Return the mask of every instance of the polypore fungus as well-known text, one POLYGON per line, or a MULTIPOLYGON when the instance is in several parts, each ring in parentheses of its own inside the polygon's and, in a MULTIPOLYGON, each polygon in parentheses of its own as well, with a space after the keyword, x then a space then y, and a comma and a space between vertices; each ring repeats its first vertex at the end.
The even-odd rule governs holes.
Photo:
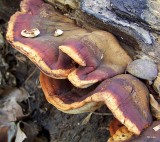
POLYGON ((122 142, 126 141, 125 142, 132 139, 134 135, 133 132, 130 132, 127 127, 126 127, 122 124, 116 119, 115 118, 110 122, 109 127, 110 136, 111 136, 108 140, 107 142, 122 142))
POLYGON ((132 132, 137 135, 141 133, 142 130, 149 126, 152 121, 152 118, 149 110, 148 91, 144 84, 131 75, 123 74, 127 66, 132 60, 118 43, 113 35, 104 31, 95 31, 91 32, 76 26, 73 21, 58 13, 50 6, 41 0, 23 0, 21 3, 21 12, 17 12, 12 16, 8 25, 7 38, 10 43, 19 51, 24 54, 36 64, 42 72, 40 76, 40 82, 47 100, 61 111, 72 114, 93 111, 103 104, 106 104, 108 108, 112 111, 113 115, 132 132), (22 36, 21 33, 25 28, 27 32, 36 28, 40 31, 39 35, 33 38, 27 38, 22 36), (59 34, 55 36, 56 29, 60 29, 64 32, 59 34))
POLYGON ((77 88, 72 85, 68 80, 57 80, 49 77, 41 73, 40 78, 40 82, 45 95, 47 100, 56 107, 60 110, 67 113, 80 113, 85 112, 92 111, 96 109, 103 104, 106 104, 108 108, 112 111, 113 115, 132 132, 136 134, 140 134, 143 129, 149 126, 152 121, 152 119, 149 108, 148 95, 148 91, 144 84, 134 77, 130 75, 124 74, 106 80, 99 84, 96 84, 90 87, 83 89, 77 88))
POLYGON ((109 131, 111 136, 113 136, 119 128, 123 126, 123 124, 122 124, 115 118, 110 122, 109 127, 109 131))
POLYGON ((104 31, 100 31, 90 32, 86 30, 76 26, 73 21, 66 17, 58 13, 49 5, 42 2, 42 0, 25 0, 21 2, 21 12, 16 12, 11 18, 8 25, 7 37, 8 41, 12 44, 12 46, 28 57, 33 62, 37 65, 42 72, 51 77, 60 79, 69 77, 69 79, 74 85, 78 87, 83 88, 87 87, 97 82, 124 72, 125 69, 128 63, 131 62, 131 58, 127 54, 120 46, 114 36, 104 31), (31 32, 29 32, 36 28, 41 32, 38 36, 31 32), (79 64, 79 66, 76 70, 75 62, 79 64), (34 34, 35 38, 24 38, 26 37, 30 37, 34 34), (23 36, 20 34, 23 33, 23 36))
POLYGON ((37 65, 39 69, 49 76, 56 78, 67 78, 68 74, 75 68, 75 65, 73 61, 70 57, 65 55, 58 47, 63 44, 63 41, 72 36, 80 37, 77 35, 83 35, 87 33, 87 31, 75 26, 74 21, 73 21, 58 13, 49 5, 44 3, 42 0, 25 0, 23 1, 22 1, 20 6, 21 8, 21 12, 17 12, 11 17, 9 22, 8 25, 7 35, 6 36, 8 40, 12 45, 13 47, 19 51, 27 56, 31 61, 37 65), (32 38, 28 38, 24 37, 24 33, 27 37, 32 35, 30 31, 32 31, 32 29, 37 29, 41 32, 40 33, 37 37, 32 38), (63 35, 56 37, 54 35, 58 28, 64 31, 63 35), (25 30, 26 32, 23 31, 25 30), (23 35, 20 34, 22 33, 23 35))
POLYGON ((123 126, 121 126, 115 133, 107 142, 125 142, 132 139, 132 138, 134 134, 127 129, 127 127, 123 126))
POLYGON ((69 74, 68 78, 73 85, 80 88, 84 88, 88 87, 97 82, 105 79, 110 78, 118 74, 124 73, 126 67, 128 63, 130 63, 132 60, 122 48, 117 41, 113 35, 107 32, 103 31, 95 31, 77 40, 73 39, 70 39, 64 42, 64 44, 59 47, 62 51, 72 58, 75 62, 79 64, 79 67, 73 71, 69 74))

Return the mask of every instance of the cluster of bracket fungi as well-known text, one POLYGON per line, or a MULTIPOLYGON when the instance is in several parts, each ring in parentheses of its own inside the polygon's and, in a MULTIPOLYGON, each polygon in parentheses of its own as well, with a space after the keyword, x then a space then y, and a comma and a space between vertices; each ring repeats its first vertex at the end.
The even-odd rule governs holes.
POLYGON ((107 141, 131 141, 136 139, 136 142, 148 139, 147 135, 153 134, 156 138, 160 137, 157 133, 151 132, 153 127, 159 122, 157 121, 153 122, 149 106, 149 92, 146 86, 138 79, 132 75, 128 74, 124 74, 127 66, 132 60, 130 57, 119 44, 113 35, 105 31, 98 30, 92 31, 88 31, 79 27, 74 24, 74 21, 58 13, 49 5, 40 0, 23 0, 20 5, 21 11, 14 14, 9 21, 7 33, 7 39, 13 47, 25 55, 41 70, 40 79, 41 86, 47 100, 58 109, 66 113, 75 114, 94 111, 104 104, 108 107, 118 121, 118 122, 124 125, 120 129, 112 131, 112 137, 107 141), (58 28, 60 33, 58 36, 54 36, 58 28), (123 132, 122 138, 118 133, 123 132))

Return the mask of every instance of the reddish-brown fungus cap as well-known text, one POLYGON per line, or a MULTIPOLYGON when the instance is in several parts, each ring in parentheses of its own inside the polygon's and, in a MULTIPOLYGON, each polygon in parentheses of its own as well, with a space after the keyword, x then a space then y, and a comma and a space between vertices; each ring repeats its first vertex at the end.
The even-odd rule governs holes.
POLYGON ((112 112, 114 116, 132 132, 136 134, 140 134, 143 129, 149 126, 152 121, 152 118, 149 109, 148 95, 148 91, 144 84, 134 77, 130 75, 119 75, 110 79, 106 80, 99 84, 83 89, 77 88, 72 85, 68 80, 59 80, 53 79, 41 73, 40 80, 41 85, 47 100, 56 107, 60 110, 69 113, 80 113, 94 110, 99 107, 101 103, 105 103, 112 112))
POLYGON ((91 99, 89 93, 94 90, 94 88, 95 86, 85 89, 79 89, 75 87, 67 80, 59 80, 51 78, 42 73, 40 75, 40 83, 42 87, 42 89, 48 102, 49 102, 53 105, 58 109, 64 112, 73 114, 86 112, 90 112, 95 110, 101 106, 102 106, 102 103, 100 102, 96 102, 89 100, 91 99))
MULTIPOLYGON (((140 134, 143 129, 149 126, 152 121, 152 117, 149 108, 149 94, 148 90, 144 84, 136 78, 130 75, 125 74, 121 74, 114 77, 108 80, 104 81, 97 87, 95 91, 99 94, 103 95, 103 100, 108 107, 112 112, 114 116, 132 132, 136 134, 140 134)), ((94 95, 96 95, 95 92, 94 95)))
POLYGON ((47 4, 46 4, 41 0, 23 0, 21 3, 21 12, 16 12, 11 18, 8 25, 7 36, 6 34, 7 39, 12 45, 13 47, 19 51, 27 56, 33 62, 39 67, 39 69, 49 76, 56 78, 66 78, 70 72, 74 69, 74 64, 72 59, 61 51, 58 47, 63 44, 63 41, 68 38, 75 35, 82 34, 84 35, 87 31, 75 26, 73 21, 60 14, 55 11, 54 11, 53 7, 47 4), (26 38, 21 35, 21 31, 25 29, 29 31, 36 28, 40 31, 40 35, 36 37, 32 38, 26 38), (60 36, 56 37, 54 35, 54 31, 55 33, 56 29, 60 29, 64 31, 64 34, 60 36))
POLYGON ((63 45, 59 47, 61 50, 69 56, 76 62, 80 65, 79 67, 69 74, 68 78, 72 83, 75 86, 81 88, 85 88, 97 82, 114 76, 118 74, 124 73, 126 66, 132 61, 131 59, 119 44, 115 37, 111 34, 107 32, 103 31, 95 31, 77 40, 74 39, 65 41, 63 45))
POLYGON ((9 22, 7 34, 7 39, 15 48, 28 57, 47 75, 51 77, 58 78, 66 78, 69 74, 69 80, 76 86, 82 88, 88 87, 97 82, 116 75, 123 72, 131 59, 126 53, 120 46, 114 36, 104 31, 87 32, 87 31, 79 27, 75 26, 73 21, 58 13, 50 5, 43 3, 43 0, 23 0, 21 4, 21 12, 16 12, 11 18, 9 22), (21 35, 21 32, 25 29, 29 31, 36 28, 40 31, 40 35, 34 38, 26 38, 21 35), (56 29, 60 29, 64 32, 61 36, 55 37, 54 33, 56 29), (75 65, 73 60, 80 65, 76 70, 75 65))

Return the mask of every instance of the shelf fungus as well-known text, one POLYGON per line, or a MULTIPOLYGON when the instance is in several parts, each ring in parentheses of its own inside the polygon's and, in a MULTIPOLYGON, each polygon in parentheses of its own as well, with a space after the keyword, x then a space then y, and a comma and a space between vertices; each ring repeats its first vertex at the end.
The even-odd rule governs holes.
POLYGON ((129 141, 133 138, 134 134, 134 133, 129 131, 127 128, 128 127, 122 126, 114 133, 116 134, 112 134, 114 135, 106 142, 121 142, 126 141, 124 142, 129 141))
POLYGON ((110 121, 112 122, 109 123, 109 131, 111 136, 113 136, 119 128, 123 126, 123 124, 119 122, 116 118, 112 118, 114 119, 110 121))
POLYGON ((127 127, 122 124, 116 119, 115 118, 110 122, 109 127, 110 136, 111 136, 108 140, 107 142, 122 142, 126 141, 125 142, 130 140, 133 139, 134 135, 134 133, 129 131, 127 127))
POLYGON ((128 63, 132 61, 131 59, 119 44, 115 37, 111 34, 107 32, 103 31, 95 31, 79 39, 70 39, 65 41, 63 45, 59 46, 60 50, 61 50, 73 59, 79 66, 78 68, 71 72, 68 76, 68 78, 73 85, 79 88, 86 88, 98 82, 114 76, 118 74, 124 73, 125 70, 128 63))
POLYGON ((20 5, 21 11, 14 14, 10 19, 8 26, 6 37, 13 47, 28 57, 32 62, 36 64, 39 69, 47 75, 54 78, 62 79, 67 78, 68 74, 75 69, 75 64, 71 58, 61 51, 58 47, 63 44, 64 41, 73 36, 77 38, 84 35, 89 33, 87 31, 75 25, 73 20, 71 20, 63 15, 62 15, 55 11, 51 5, 45 3, 41 0, 23 0, 20 5), (36 27, 40 31, 40 35, 35 38, 26 38, 26 36, 31 36, 32 30, 36 27), (54 34, 57 29, 65 30, 62 36, 55 37, 54 34), (20 35, 23 34, 24 36, 20 35))
POLYGON ((7 39, 12 45, 16 49, 27 56, 31 61, 35 63, 42 72, 49 76, 54 78, 63 79, 68 77, 71 82, 78 87, 83 88, 87 87, 97 82, 124 72, 125 68, 128 63, 132 61, 131 59, 119 44, 113 35, 104 31, 98 31, 90 32, 75 25, 74 21, 60 14, 54 10, 52 6, 46 4, 41 0, 23 0, 21 3, 21 11, 14 14, 10 19, 8 26, 7 35, 6 34, 7 39), (40 35, 35 38, 25 38, 27 36, 31 36, 34 28, 35 27, 41 32, 40 35), (76 67, 78 63, 79 67, 77 69, 76 67), (96 75, 96 79, 92 78, 96 75), (25 37, 20 34, 25 34, 25 37), (116 56, 112 56, 116 54, 116 56))
POLYGON ((7 33, 6 37, 13 47, 28 57, 41 71, 40 82, 45 95, 46 99, 58 109, 66 113, 76 114, 80 113, 93 111, 95 110, 104 104, 110 109, 113 114, 120 122, 126 126, 128 130, 137 135, 138 135, 152 123, 152 117, 149 108, 149 93, 147 88, 141 81, 129 74, 123 74, 125 71, 127 66, 132 60, 120 45, 114 36, 107 32, 98 30, 90 32, 75 25, 74 21, 55 11, 52 6, 43 2, 42 0, 23 0, 20 5, 21 11, 14 14, 9 21, 7 33), (28 31, 35 28, 39 29, 40 33, 36 38, 26 38, 21 35, 21 31, 25 29, 28 31), (54 34, 57 29, 62 29, 63 33, 61 31, 60 35, 54 36, 54 34))
POLYGON ((149 108, 148 91, 145 85, 133 76, 125 74, 118 75, 110 79, 108 79, 100 83, 91 86, 87 88, 77 88, 71 84, 68 80, 59 80, 51 78, 42 73, 41 72, 40 78, 40 82, 45 95, 46 99, 58 109, 64 112, 73 114, 86 112, 93 111, 99 107, 104 103, 110 109, 114 116, 132 132, 139 135, 143 129, 147 128, 151 123, 152 119, 149 108))

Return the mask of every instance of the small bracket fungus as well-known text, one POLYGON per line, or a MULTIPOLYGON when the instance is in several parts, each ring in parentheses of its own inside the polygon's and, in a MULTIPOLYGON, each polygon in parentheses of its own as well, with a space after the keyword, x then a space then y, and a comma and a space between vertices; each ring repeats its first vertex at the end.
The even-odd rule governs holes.
POLYGON ((109 126, 109 131, 111 136, 113 136, 120 127, 123 126, 115 117, 110 123, 109 126))
POLYGON ((39 29, 35 28, 36 29, 26 30, 26 29, 21 31, 21 35, 24 37, 30 38, 37 37, 40 33, 39 29))
POLYGON ((54 36, 57 37, 62 35, 63 33, 64 32, 60 29, 56 29, 55 33, 54 31, 54 36))
POLYGON ((114 76, 118 74, 124 73, 126 67, 128 63, 132 61, 131 59, 119 44, 115 37, 111 34, 107 32, 103 31, 95 31, 91 33, 86 35, 80 39, 74 40, 70 39, 64 42, 64 45, 59 46, 60 50, 65 53, 69 56, 80 66, 68 75, 68 78, 73 85, 80 88, 86 88, 98 82, 114 76), (117 55, 115 56, 112 55, 117 55))
POLYGON ((127 129, 127 127, 123 126, 121 126, 115 133, 107 142, 121 142, 130 140, 134 134, 127 129))

